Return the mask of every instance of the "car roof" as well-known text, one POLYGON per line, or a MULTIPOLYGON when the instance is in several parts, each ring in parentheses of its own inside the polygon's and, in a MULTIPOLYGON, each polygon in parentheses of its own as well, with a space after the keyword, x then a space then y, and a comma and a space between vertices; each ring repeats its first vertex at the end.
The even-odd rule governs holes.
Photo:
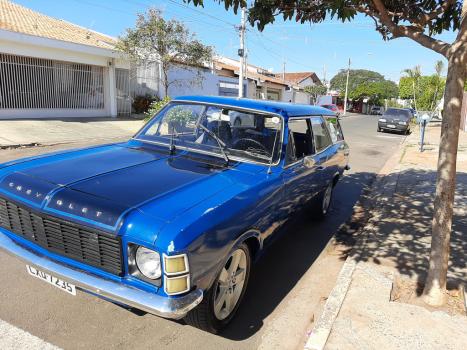
POLYGON ((289 103, 265 100, 259 100, 240 98, 217 96, 182 96, 174 99, 174 101, 191 102, 215 104, 250 109, 266 112, 282 114, 287 118, 288 117, 312 115, 335 116, 335 113, 323 107, 310 105, 289 103))

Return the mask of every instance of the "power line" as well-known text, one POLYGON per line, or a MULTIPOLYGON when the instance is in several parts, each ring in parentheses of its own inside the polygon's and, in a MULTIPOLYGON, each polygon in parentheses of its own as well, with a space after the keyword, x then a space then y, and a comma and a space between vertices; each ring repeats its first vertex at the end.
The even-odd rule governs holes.
POLYGON ((316 70, 310 66, 283 54, 277 52, 269 47, 266 47, 262 40, 260 39, 265 39, 268 40, 276 45, 283 46, 285 45, 278 43, 273 40, 266 37, 262 33, 261 35, 255 31, 252 31, 259 39, 257 42, 260 46, 270 54, 277 57, 281 61, 285 58, 289 61, 296 64, 301 66, 307 69, 316 70))
MULTIPOLYGON (((173 0, 167 0, 171 3, 179 7, 184 8, 203 16, 208 17, 223 23, 224 25, 222 26, 201 20, 195 21, 204 24, 215 27, 221 28, 225 28, 236 29, 234 24, 216 17, 204 12, 173 0)), ((141 1, 127 0, 122 0, 128 3, 135 5, 139 5, 145 7, 149 7, 154 4, 141 1)), ((177 16, 186 17, 176 12, 177 16)), ((188 17, 192 20, 192 18, 188 17)))
POLYGON ((236 25, 235 24, 217 17, 210 14, 197 9, 185 4, 177 2, 178 1, 172 0, 168 0, 168 1, 181 7, 183 7, 207 17, 209 17, 216 20, 224 23, 231 26, 236 27, 236 25))

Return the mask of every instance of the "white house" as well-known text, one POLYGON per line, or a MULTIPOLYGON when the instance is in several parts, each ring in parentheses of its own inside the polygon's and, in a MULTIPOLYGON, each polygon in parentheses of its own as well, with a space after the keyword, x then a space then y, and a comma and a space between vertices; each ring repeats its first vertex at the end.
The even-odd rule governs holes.
POLYGON ((0 0, 0 119, 19 118, 90 117, 116 116, 120 114, 128 114, 132 111, 129 96, 129 64, 119 59, 114 47, 116 39, 62 20, 44 15, 7 0, 0 0))
MULTIPOLYGON (((248 64, 244 75, 245 81, 244 97, 255 99, 262 99, 284 101, 288 101, 286 98, 285 93, 290 84, 277 77, 272 73, 265 69, 260 67, 248 64)), ((234 84, 228 83, 224 83, 225 87, 229 86, 233 95, 238 96, 238 78, 240 71, 240 61, 229 58, 220 56, 215 58, 214 63, 214 71, 220 78, 225 80, 229 78, 237 82, 234 84)))
POLYGON ((276 77, 281 78, 285 81, 289 82, 290 86, 287 90, 285 94, 287 99, 296 103, 308 104, 316 102, 311 100, 311 95, 305 92, 304 88, 308 86, 322 85, 322 82, 314 72, 285 72, 281 74, 276 74, 276 77))

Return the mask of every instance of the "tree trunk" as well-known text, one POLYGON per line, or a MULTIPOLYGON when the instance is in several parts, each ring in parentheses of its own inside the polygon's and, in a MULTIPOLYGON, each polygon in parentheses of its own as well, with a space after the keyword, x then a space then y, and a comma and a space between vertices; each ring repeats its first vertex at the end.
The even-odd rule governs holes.
POLYGON ((423 294, 425 302, 430 305, 437 306, 444 304, 446 300, 446 285, 450 246, 450 242, 456 179, 456 165, 464 83, 466 76, 466 33, 464 23, 456 41, 453 45, 453 49, 448 56, 449 64, 446 85, 445 98, 439 152, 436 191, 434 202, 434 213, 432 223, 432 236, 430 260, 428 273, 423 294))
POLYGON ((169 84, 168 75, 169 65, 164 62, 161 61, 160 66, 160 68, 162 72, 163 77, 164 93, 164 97, 167 97, 168 95, 169 84))
POLYGON ((163 73, 164 77, 164 85, 165 93, 165 97, 168 97, 168 91, 169 87, 168 74, 166 70, 165 69, 163 73))

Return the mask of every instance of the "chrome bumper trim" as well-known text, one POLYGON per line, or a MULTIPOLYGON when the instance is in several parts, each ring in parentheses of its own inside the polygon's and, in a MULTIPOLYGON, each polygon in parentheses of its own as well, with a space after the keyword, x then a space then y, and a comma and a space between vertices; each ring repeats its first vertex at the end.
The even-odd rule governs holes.
POLYGON ((183 318, 188 312, 199 304, 203 298, 203 291, 200 289, 195 290, 184 296, 174 298, 161 296, 148 292, 120 283, 94 275, 80 269, 61 264, 20 244, 1 231, 0 227, 0 249, 11 255, 20 259, 44 271, 71 283, 76 285, 78 288, 127 306, 133 307, 164 318, 177 319, 183 318))

